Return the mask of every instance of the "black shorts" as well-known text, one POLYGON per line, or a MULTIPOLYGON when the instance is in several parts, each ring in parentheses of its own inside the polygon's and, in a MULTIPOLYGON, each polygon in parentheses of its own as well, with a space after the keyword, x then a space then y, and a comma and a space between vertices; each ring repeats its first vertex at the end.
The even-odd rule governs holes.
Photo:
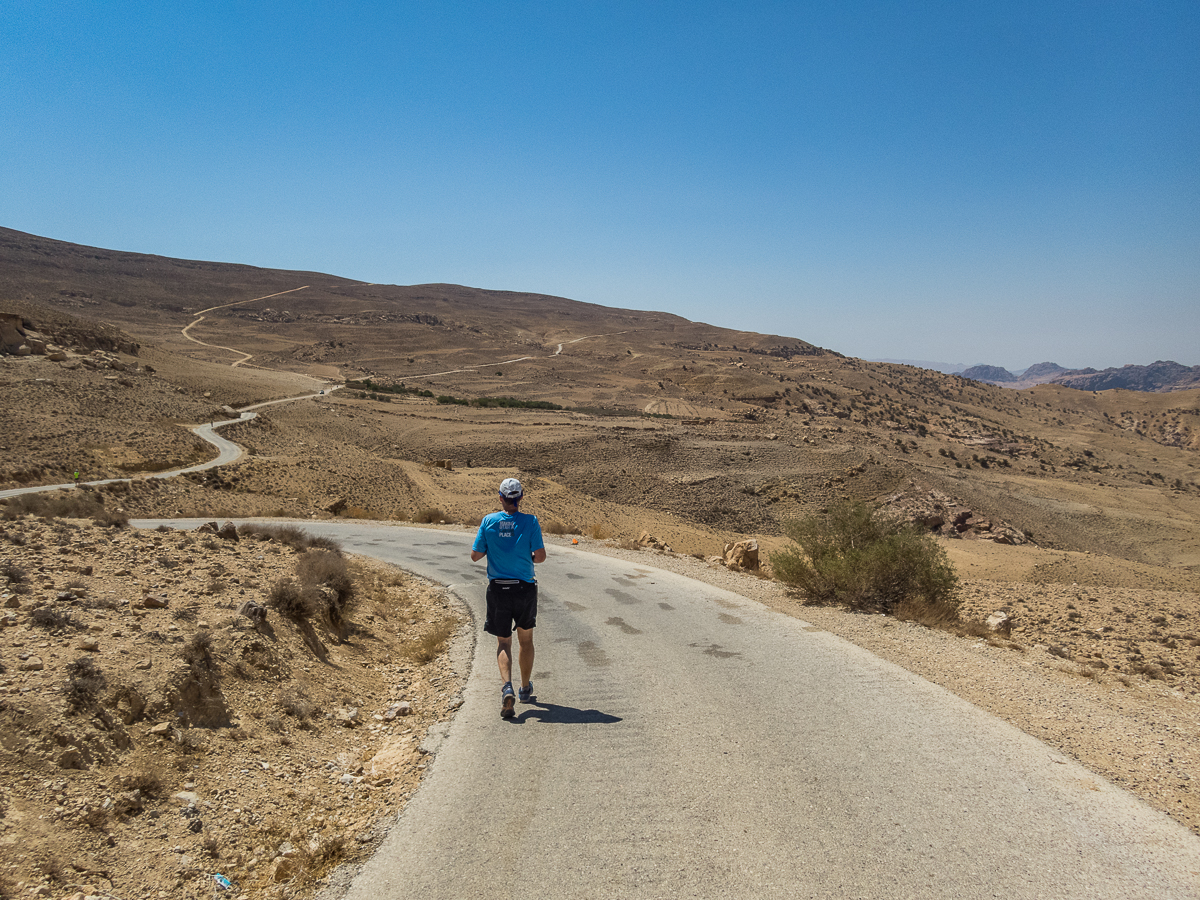
POLYGON ((485 632, 503 638, 511 637, 514 623, 518 629, 531 629, 535 627, 537 608, 537 584, 515 580, 490 580, 486 595, 486 616, 484 628, 485 632))

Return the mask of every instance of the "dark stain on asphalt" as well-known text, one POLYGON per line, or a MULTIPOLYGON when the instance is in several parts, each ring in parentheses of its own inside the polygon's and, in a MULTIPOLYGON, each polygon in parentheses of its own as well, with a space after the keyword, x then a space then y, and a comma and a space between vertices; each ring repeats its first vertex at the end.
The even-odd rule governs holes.
POLYGON ((605 593, 611 596, 619 603, 625 605, 634 605, 638 604, 642 601, 635 596, 612 588, 606 589, 605 593))
POLYGON ((668 611, 672 611, 676 608, 670 604, 666 602, 659 602, 658 605, 661 609, 668 611))
MULTIPOLYGON (((729 651, 723 650, 719 644, 711 644, 704 648, 703 652, 707 655, 715 657, 719 659, 725 659, 742 656, 739 652, 729 651)), ((689 647, 700 647, 701 645, 697 643, 691 643, 689 647)))
MULTIPOLYGON (((635 583, 629 578, 618 576, 613 576, 613 580, 620 585, 624 587, 636 587, 635 583)), ((639 575, 634 577, 640 577, 639 575)))
POLYGON ((626 634, 634 635, 643 633, 642 631, 628 624, 620 617, 611 617, 606 620, 606 624, 618 627, 626 634))
POLYGON ((585 578, 585 576, 574 573, 567 573, 567 578, 571 580, 581 580, 585 578))
POLYGON ((735 616, 724 613, 719 614, 720 621, 726 624, 737 625, 743 624, 743 620, 735 616))
POLYGON ((571 601, 564 601, 564 605, 570 610, 578 612, 579 611, 583 611, 587 609, 587 607, 581 604, 571 601))
POLYGON ((592 667, 605 667, 609 665, 611 661, 604 650, 596 645, 594 641, 585 641, 578 644, 577 650, 584 663, 592 667))

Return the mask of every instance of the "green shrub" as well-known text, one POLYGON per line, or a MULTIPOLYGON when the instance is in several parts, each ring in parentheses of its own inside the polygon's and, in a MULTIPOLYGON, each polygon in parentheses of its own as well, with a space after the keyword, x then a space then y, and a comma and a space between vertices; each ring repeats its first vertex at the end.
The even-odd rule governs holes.
POLYGON ((813 602, 842 605, 857 610, 878 611, 906 617, 906 609, 938 610, 944 616, 957 620, 957 577, 945 553, 932 536, 911 525, 892 519, 860 502, 843 502, 831 508, 826 516, 813 516, 784 524, 784 533, 797 545, 771 554, 771 566, 776 578, 799 589, 813 602))

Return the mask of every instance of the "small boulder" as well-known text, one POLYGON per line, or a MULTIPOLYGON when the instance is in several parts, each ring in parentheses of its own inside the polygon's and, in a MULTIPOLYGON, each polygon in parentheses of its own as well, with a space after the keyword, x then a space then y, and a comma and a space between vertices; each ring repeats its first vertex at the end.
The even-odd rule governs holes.
POLYGON ((217 536, 224 540, 236 542, 240 540, 236 525, 232 522, 226 522, 217 532, 217 536))
POLYGON ((736 567, 746 570, 758 570, 760 563, 758 542, 754 538, 726 545, 724 549, 724 558, 727 566, 731 568, 736 567))
POLYGON ((76 649, 91 652, 97 652, 99 649, 99 644, 96 639, 88 638, 83 638, 76 643, 76 649))
POLYGON ((385 721, 391 721, 400 716, 406 716, 411 714, 412 710, 411 702, 406 701, 402 701, 392 705, 384 712, 383 717, 385 721))
POLYGON ((349 728, 354 728, 361 724, 358 708, 339 708, 334 713, 334 723, 342 727, 349 728))
POLYGON ((248 618, 257 626, 265 622, 267 615, 267 610, 264 606, 253 600, 246 600, 238 608, 237 612, 242 615, 248 618))
POLYGON ((44 664, 42 659, 37 656, 31 656, 19 663, 18 668, 19 671, 40 671, 44 669, 44 664))
POLYGON ((147 609, 164 609, 168 607, 169 602, 166 596, 161 594, 147 594, 142 601, 143 607, 147 609))
POLYGON ((994 612, 986 619, 985 624, 993 633, 1000 634, 1006 637, 1010 635, 1013 623, 1013 616, 1003 610, 994 612))
POLYGON ((345 498, 339 498, 326 507, 326 511, 333 515, 337 515, 344 511, 347 506, 347 502, 345 498))

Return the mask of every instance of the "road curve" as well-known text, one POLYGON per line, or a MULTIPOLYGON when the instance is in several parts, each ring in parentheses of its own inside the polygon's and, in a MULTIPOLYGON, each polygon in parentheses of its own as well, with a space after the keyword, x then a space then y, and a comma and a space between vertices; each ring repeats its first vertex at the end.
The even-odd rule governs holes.
POLYGON ((470 534, 374 524, 297 523, 346 547, 449 584, 475 614, 479 641, 464 700, 424 784, 350 888, 348 900, 419 897, 606 898, 1194 898, 1200 895, 1200 838, 1062 754, 947 692, 828 633, 735 595, 652 567, 554 546, 539 571, 540 593, 534 702, 508 722, 499 719, 493 640, 481 631, 484 568, 468 561, 470 534))
POLYGON ((115 483, 132 481, 135 477, 140 478, 166 479, 180 475, 207 470, 239 460, 245 453, 244 448, 218 434, 216 429, 229 425, 254 419, 258 416, 253 410, 268 406, 318 397, 339 389, 343 385, 334 385, 327 389, 314 393, 262 402, 244 407, 239 411, 239 417, 192 426, 189 430, 218 449, 218 455, 212 459, 196 465, 160 472, 124 478, 115 478, 51 485, 41 485, 0 491, 0 498, 74 488, 80 486, 99 486, 115 483))

